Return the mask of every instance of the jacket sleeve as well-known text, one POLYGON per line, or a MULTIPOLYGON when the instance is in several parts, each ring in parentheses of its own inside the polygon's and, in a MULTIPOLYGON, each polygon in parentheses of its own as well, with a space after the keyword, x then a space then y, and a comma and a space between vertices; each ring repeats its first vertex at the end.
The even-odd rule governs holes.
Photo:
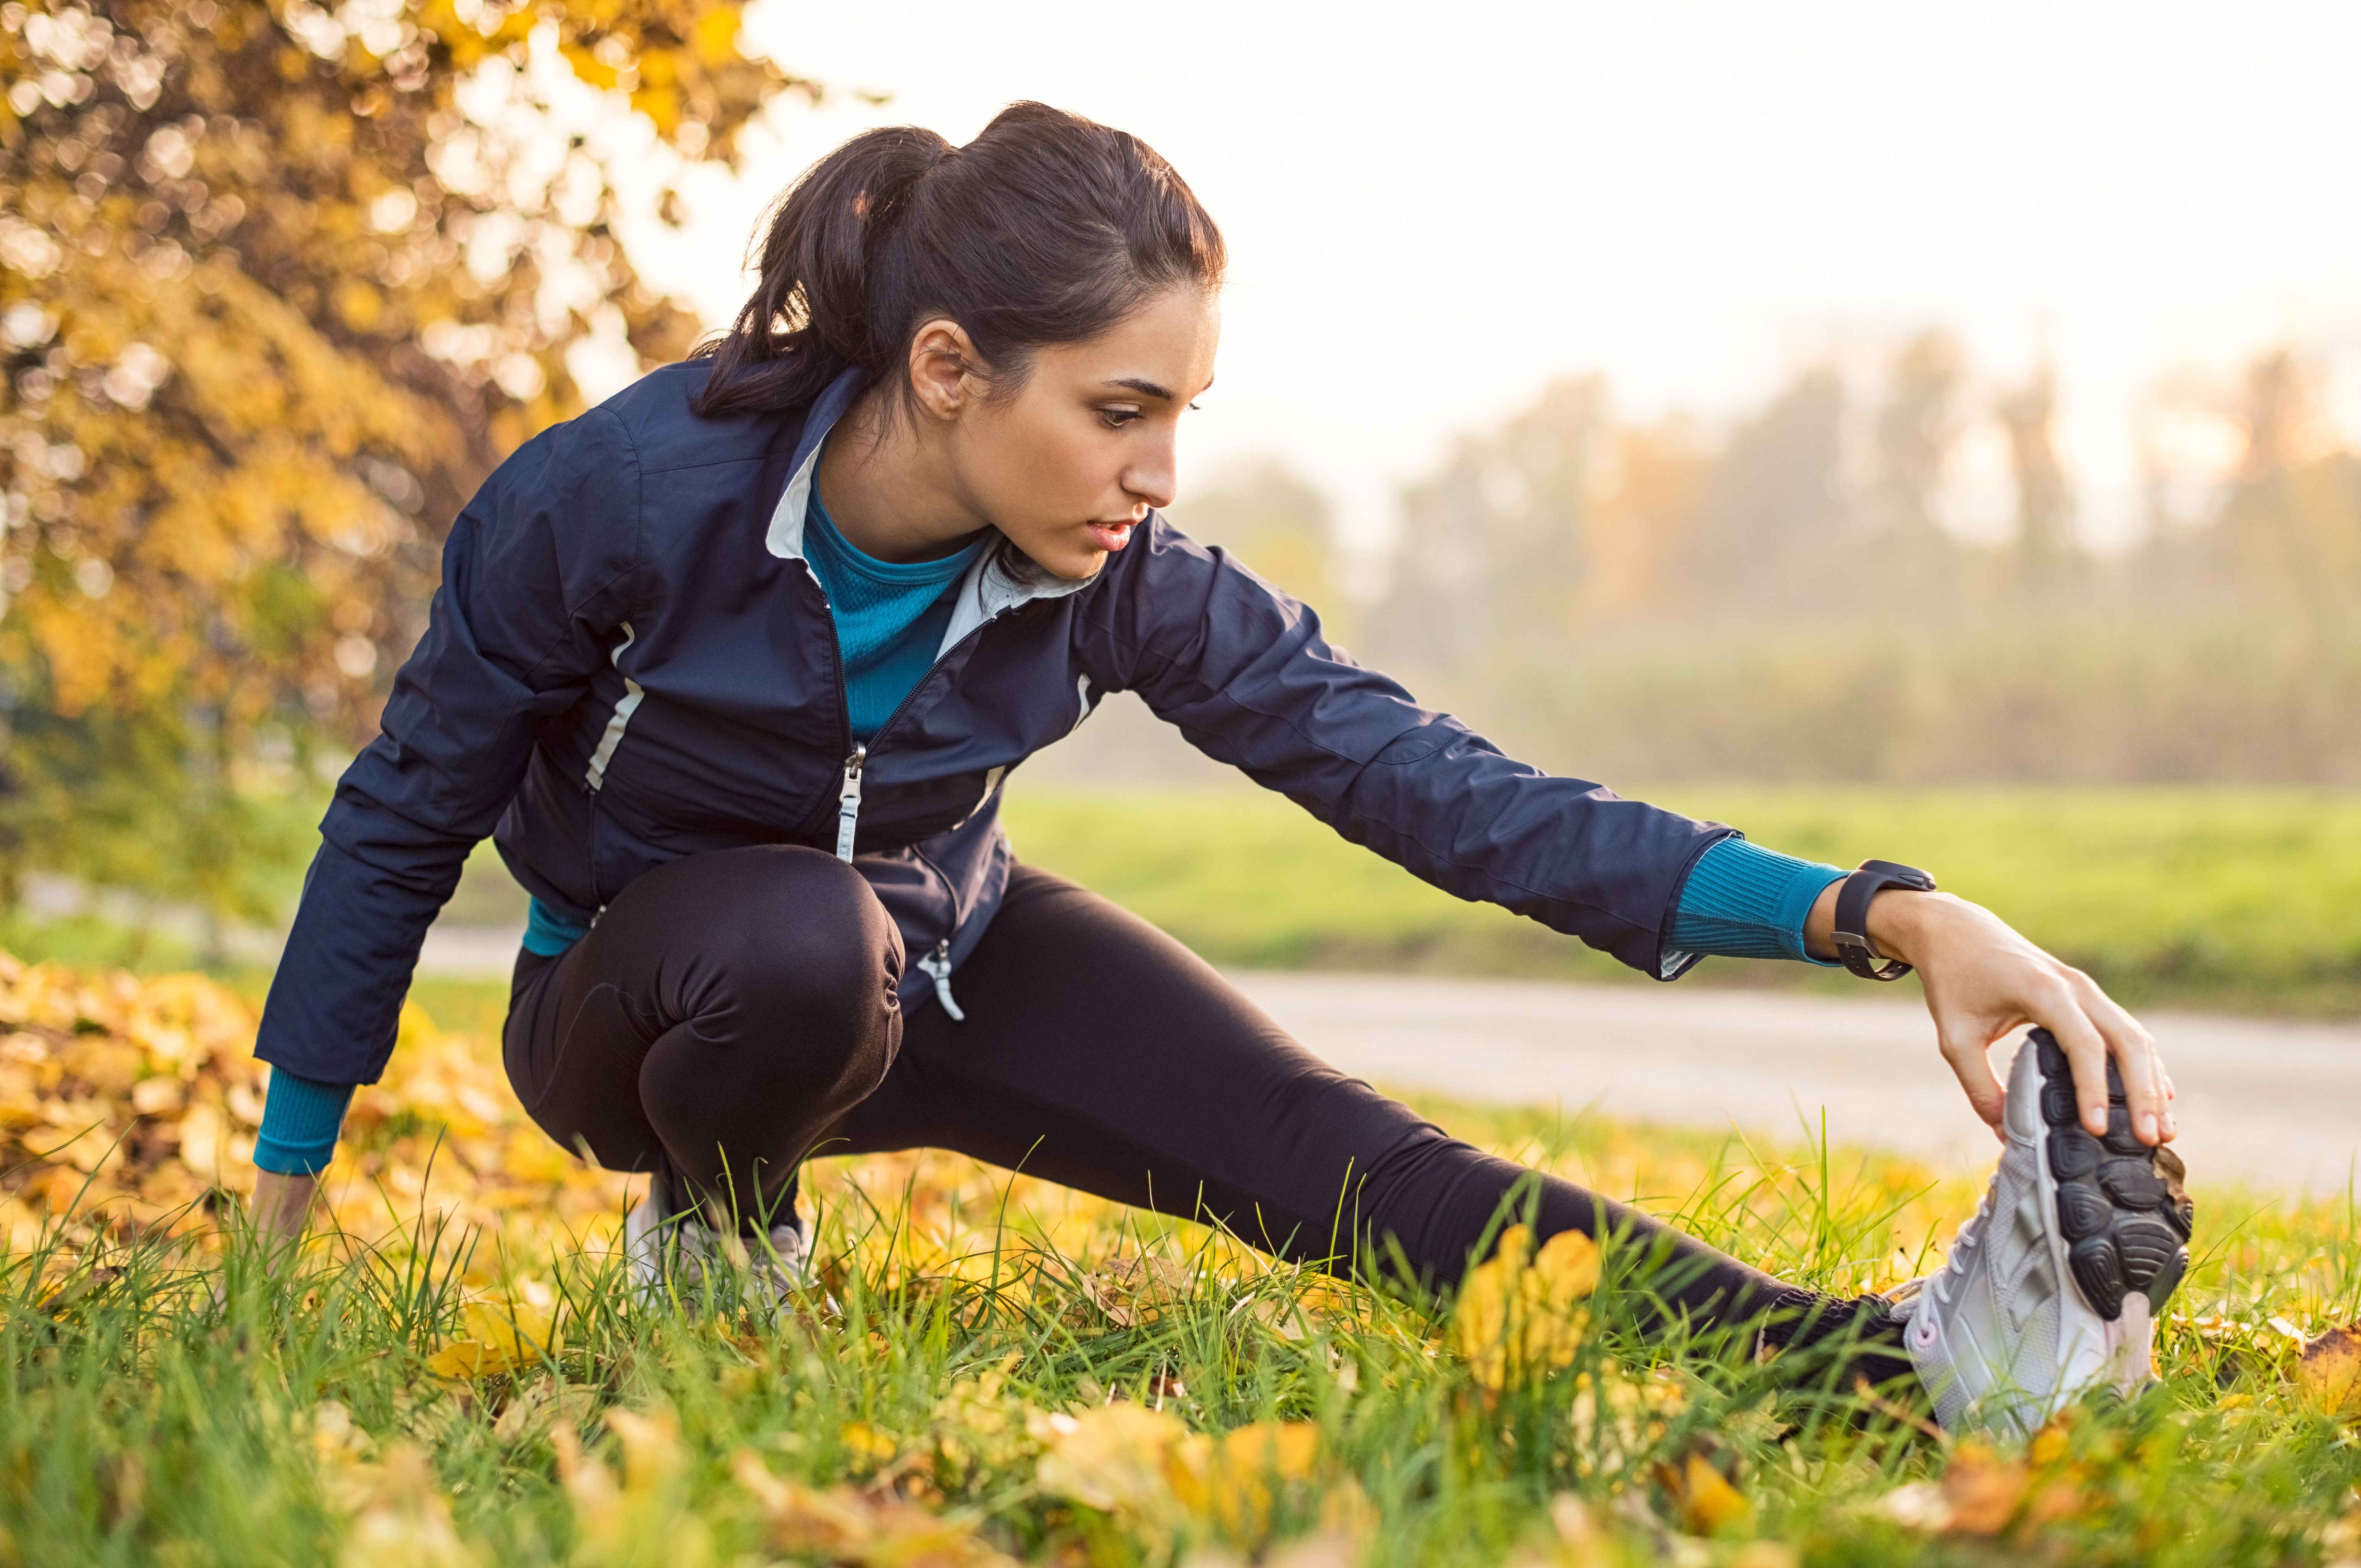
POLYGON ((302 1077, 330 1083, 374 1082, 385 1067, 424 933, 453 889, 470 849, 491 831, 520 783, 543 724, 581 698, 628 613, 641 502, 639 466, 622 419, 603 408, 544 433, 511 455, 461 513, 448 537, 427 633, 396 676, 378 736, 340 778, 261 1020, 256 1054, 302 1077))
POLYGON ((1403 687, 1323 641, 1316 614, 1226 557, 1189 539, 1155 516, 1077 608, 1077 649, 1090 678, 1113 689, 1132 689, 1200 750, 1284 794, 1344 836, 1465 900, 1491 902, 1578 938, 1654 977, 1673 979, 1695 960, 1666 947, 1679 890, 1696 859, 1732 829, 1628 800, 1594 783, 1554 776, 1512 760, 1453 717, 1421 707, 1403 687))

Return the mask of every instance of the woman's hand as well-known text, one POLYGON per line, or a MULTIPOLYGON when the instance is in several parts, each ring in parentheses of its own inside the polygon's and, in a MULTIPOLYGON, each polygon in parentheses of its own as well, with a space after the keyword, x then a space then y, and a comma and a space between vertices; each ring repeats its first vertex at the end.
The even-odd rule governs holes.
MULTIPOLYGON (((2174 1138, 2178 1128, 2168 1106, 2175 1092, 2149 1033, 2087 976, 2043 951, 1987 910, 1948 894, 1885 891, 1870 902, 1866 934, 1878 952, 1913 965, 1921 979, 1940 1047, 1977 1113, 1999 1134, 2006 1093, 1987 1059, 1990 1045, 2021 1025, 2048 1027, 2070 1063, 2082 1124, 2096 1136, 2106 1132, 2108 1101, 2105 1065, 2111 1056, 2119 1069, 2133 1131, 2141 1141, 2153 1146, 2174 1138)), ((1817 957, 1830 958, 1838 882, 1825 889, 1806 924, 1806 946, 1817 957)))
POLYGON ((282 1174, 258 1170, 257 1183, 249 1201, 249 1216, 259 1236, 273 1246, 291 1246, 302 1236, 305 1222, 317 1190, 317 1177, 307 1174, 282 1174))

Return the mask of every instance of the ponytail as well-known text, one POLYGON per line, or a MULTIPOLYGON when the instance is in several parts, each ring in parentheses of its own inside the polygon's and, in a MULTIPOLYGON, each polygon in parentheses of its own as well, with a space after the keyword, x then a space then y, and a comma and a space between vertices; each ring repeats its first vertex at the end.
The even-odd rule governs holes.
POLYGON ((1180 282, 1217 288, 1226 261, 1219 230, 1172 168, 1137 138, 1039 104, 1019 103, 1002 112, 974 141, 956 149, 931 130, 885 127, 855 137, 816 164, 785 192, 767 223, 758 287, 726 334, 697 348, 715 366, 692 408, 703 417, 788 411, 807 404, 846 368, 860 368, 872 382, 906 382, 908 344, 925 320, 946 316, 962 325, 995 380, 1021 381, 1033 348, 1089 338, 1118 323, 1150 295, 1180 282))

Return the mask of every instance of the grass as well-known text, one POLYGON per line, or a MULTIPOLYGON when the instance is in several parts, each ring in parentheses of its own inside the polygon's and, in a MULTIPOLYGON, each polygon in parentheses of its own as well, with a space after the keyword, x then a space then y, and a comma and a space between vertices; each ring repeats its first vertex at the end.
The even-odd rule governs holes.
MULTIPOLYGON (((768 1317, 635 1307, 602 1251, 536 1258, 500 1253, 498 1237, 415 1230, 370 1244, 324 1242, 298 1260, 137 1245, 86 1255, 60 1272, 38 1244, 0 1269, 6 1372, 0 1383, 0 1518, 25 1563, 638 1563, 1038 1561, 1155 1563, 1310 1538, 1329 1562, 1495 1564, 1540 1551, 1571 1562, 1865 1563, 2048 1561, 2204 1564, 2312 1563, 2346 1525, 2361 1461, 2340 1423, 2310 1411, 2278 1377, 2286 1355, 2264 1318, 2350 1315, 2349 1215, 2298 1212, 2209 1224, 2209 1253, 2160 1348, 2166 1383, 2130 1407, 2080 1409, 2026 1451, 1946 1445, 1882 1422, 1861 1431, 1763 1371, 1703 1350, 1652 1355, 1603 1304, 1565 1366, 1488 1389, 1418 1305, 1274 1269, 1198 1228, 1112 1213, 1071 1234, 1016 1202, 993 1173, 923 1159, 836 1175, 819 1228, 839 1313, 768 1317), (1114 1399, 1166 1411, 1178 1431, 1224 1433, 1255 1422, 1304 1423, 1312 1454, 1257 1490, 1190 1508, 1122 1450, 1066 1459, 1111 1499, 1094 1508, 1045 1477, 1059 1416, 1087 1416, 1114 1399), (438 1377, 436 1347, 494 1342, 511 1310, 526 1332, 487 1376, 438 1377), (1152 1307, 1113 1293, 1111 1258, 1161 1259, 1152 1307), (763 1475, 809 1488, 783 1505, 744 1479, 749 1454, 763 1475), (1730 1481, 1734 1504, 1693 1476, 1692 1457, 1730 1481), (831 1506, 858 1552, 826 1546, 831 1506)), ((1698 1168, 1681 1211, 1704 1234, 1808 1277, 1850 1288, 1921 1191, 1925 1173, 1871 1157, 1758 1167, 1743 1153, 1609 1127, 1545 1129, 1544 1157, 1698 1168)), ((1513 1146, 1532 1131, 1444 1110, 1464 1133, 1513 1146)))
MULTIPOLYGON (((2132 1003, 2283 1015, 2361 1018, 2361 793, 2231 788, 1968 788, 1690 786, 1630 792, 1695 815, 1730 822, 1763 845, 1846 866, 1873 855, 1929 867, 1949 889, 1984 903, 2132 1003)), ((1283 798, 1250 787, 1093 787, 1018 778, 1004 809, 1018 853, 1104 892, 1224 965, 1531 976, 1639 984, 1642 977, 1529 920, 1454 898, 1339 838, 1283 798)), ((38 922, 20 912, 0 915, 0 946, 27 957, 159 970, 190 964, 194 949, 177 928, 141 933, 93 914, 38 922)), ((461 925, 522 925, 524 897, 487 844, 475 853, 445 916, 461 925)), ((1850 977, 1791 964, 1712 959, 1683 983, 1807 988, 1844 996, 1865 993, 1850 977)), ((220 971, 258 995, 269 973, 250 962, 220 971)))
MULTIPOLYGON (((1630 1279, 1560 1313, 1488 1376, 1457 1320, 1427 1303, 1278 1266, 1220 1235, 938 1153, 813 1162, 805 1190, 829 1297, 775 1315, 737 1297, 642 1306, 623 1288, 613 1247, 630 1182, 575 1168, 535 1135, 502 1091, 489 1039, 441 1033, 413 1012, 389 1085, 366 1092, 333 1180, 332 1226, 297 1255, 271 1256, 191 1209, 140 1208, 181 1174, 157 1116, 108 1109, 170 1099, 130 1090, 124 1044, 178 1068, 189 1105, 238 1126, 247 1014, 219 987, 24 970, 0 1003, 7 1057, 103 1123, 111 1154, 16 1150, 0 1306, 0 1562, 100 1563, 940 1564, 972 1563, 1392 1564, 2306 1563, 2349 1559, 2361 1534, 2361 1447, 2294 1368, 2299 1342, 2361 1314, 2353 1207, 2201 1190, 2197 1260, 2158 1336, 2159 1385, 2134 1402, 2079 1405, 2027 1445, 1946 1442, 1872 1410, 1856 1422, 1794 1376, 1702 1342, 1649 1348, 1629 1332, 1630 1279)), ((1459 1135, 1642 1205, 1790 1279, 1850 1293, 1928 1267, 1981 1190, 1979 1176, 1852 1150, 1773 1154, 1714 1137, 1422 1102, 1459 1135)))
MULTIPOLYGON (((1788 788, 1686 786, 1631 794, 1737 827, 1764 846, 1845 866, 1874 855, 1930 868, 1947 888, 1987 905, 2048 948, 2092 972, 2127 1003, 2318 1016, 2361 1016, 2361 794, 2277 790, 1788 788)), ((1638 981, 1641 976, 1529 920, 1453 898, 1343 839, 1279 796, 1248 789, 1091 791, 1012 785, 1005 814, 1019 855, 1091 885, 1163 927, 1216 962, 1244 967, 1372 969, 1638 981)), ((1715 959, 1686 982, 1812 986, 1854 995, 1858 982, 1794 965, 1715 959)))

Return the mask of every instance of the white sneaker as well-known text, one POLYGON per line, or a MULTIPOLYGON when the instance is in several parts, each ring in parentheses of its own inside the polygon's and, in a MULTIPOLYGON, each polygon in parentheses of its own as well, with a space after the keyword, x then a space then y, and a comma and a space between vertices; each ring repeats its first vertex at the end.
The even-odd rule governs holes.
POLYGON ((791 1217, 769 1228, 767 1247, 751 1245, 739 1236, 719 1234, 695 1212, 664 1218, 662 1178, 652 1180, 648 1195, 627 1214, 625 1231, 626 1266, 632 1291, 643 1306, 662 1299, 668 1281, 686 1294, 718 1282, 724 1270, 745 1271, 774 1305, 813 1285, 807 1242, 799 1220, 791 1217))
POLYGON ((2081 1128, 2067 1058, 2046 1030, 2036 1029, 2019 1049, 2009 1075, 2003 1158, 1974 1219, 1962 1225, 1946 1263, 1915 1292, 1896 1292, 1896 1305, 1908 1312, 1905 1344, 1944 1429, 2027 1435, 2072 1398, 2104 1382, 2128 1395, 2151 1379, 2153 1321, 2187 1269, 2193 1208, 2181 1187, 2183 1164, 2169 1148, 2148 1148, 2132 1135, 2119 1073, 2109 1064, 2109 1133, 2099 1140, 2081 1128))

